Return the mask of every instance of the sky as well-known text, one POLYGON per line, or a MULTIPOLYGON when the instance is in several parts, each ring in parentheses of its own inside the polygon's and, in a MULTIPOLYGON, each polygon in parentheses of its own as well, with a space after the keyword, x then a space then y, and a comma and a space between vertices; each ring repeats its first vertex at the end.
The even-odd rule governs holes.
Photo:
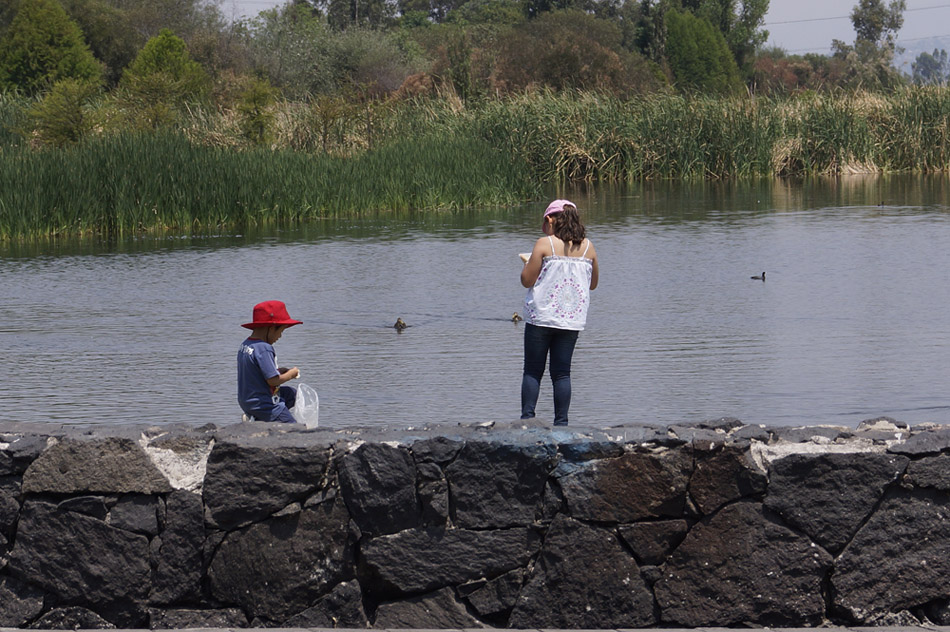
MULTIPOLYGON (((771 0, 765 27, 770 33, 768 44, 780 47, 793 54, 802 54, 811 52, 829 54, 832 39, 839 39, 847 43, 853 43, 854 33, 849 16, 858 0, 771 0)), ((936 37, 950 37, 950 3, 946 0, 906 0, 907 9, 904 14, 904 26, 898 34, 898 44, 907 48, 914 48, 920 43, 936 37)), ((282 0, 222 0, 221 8, 226 14, 251 16, 262 10, 282 4, 282 0)))

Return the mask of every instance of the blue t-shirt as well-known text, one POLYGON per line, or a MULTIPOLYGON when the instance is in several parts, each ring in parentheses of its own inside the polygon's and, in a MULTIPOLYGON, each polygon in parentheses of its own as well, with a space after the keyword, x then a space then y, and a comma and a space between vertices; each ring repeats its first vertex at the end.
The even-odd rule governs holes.
POLYGON ((275 408, 284 407, 284 403, 274 401, 273 390, 266 380, 279 375, 273 346, 263 340, 248 338, 243 343, 237 354, 238 402, 244 412, 262 421, 272 420, 275 415, 275 408))

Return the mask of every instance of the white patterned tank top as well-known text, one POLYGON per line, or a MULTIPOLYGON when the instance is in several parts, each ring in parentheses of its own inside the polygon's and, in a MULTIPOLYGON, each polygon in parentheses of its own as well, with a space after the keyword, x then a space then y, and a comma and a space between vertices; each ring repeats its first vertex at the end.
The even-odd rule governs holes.
MULTIPOLYGON (((580 258, 556 255, 544 257, 540 273, 533 287, 528 290, 525 302, 524 321, 539 326, 579 331, 584 329, 588 312, 592 271, 592 261, 584 256, 589 248, 590 240, 580 258)), ((553 253, 555 247, 549 235, 553 253)))

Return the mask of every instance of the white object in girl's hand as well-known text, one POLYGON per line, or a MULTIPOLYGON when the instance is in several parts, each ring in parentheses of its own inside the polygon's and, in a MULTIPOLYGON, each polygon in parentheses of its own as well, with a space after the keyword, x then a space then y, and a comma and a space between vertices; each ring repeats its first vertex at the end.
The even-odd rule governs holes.
POLYGON ((531 253, 520 253, 519 256, 523 262, 527 263, 530 257, 531 253))
POLYGON ((297 385, 296 390, 296 401, 294 407, 291 412, 298 422, 303 424, 308 428, 314 428, 318 427, 319 408, 319 400, 317 392, 311 387, 302 383, 297 385))

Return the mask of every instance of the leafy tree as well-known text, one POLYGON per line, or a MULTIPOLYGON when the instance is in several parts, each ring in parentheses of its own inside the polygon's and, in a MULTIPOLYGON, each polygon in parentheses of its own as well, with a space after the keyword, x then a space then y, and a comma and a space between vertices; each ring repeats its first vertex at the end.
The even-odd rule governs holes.
POLYGON ((885 5, 883 0, 860 0, 851 13, 851 19, 856 35, 854 45, 850 46, 838 40, 832 41, 833 56, 842 62, 846 68, 845 83, 848 87, 861 87, 867 89, 891 89, 904 81, 900 73, 891 65, 897 49, 896 44, 897 33, 903 24, 903 12, 906 7, 905 0, 891 0, 890 5, 885 5))
POLYGON ((104 64, 106 82, 113 86, 117 85, 121 77, 123 69, 133 61, 138 51, 147 40, 135 30, 127 13, 111 5, 106 0, 62 0, 63 7, 72 19, 79 25, 94 56, 104 64))
POLYGON ((0 43, 0 89, 19 89, 29 94, 35 94, 44 88, 59 80, 71 78, 96 82, 101 81, 102 69, 85 43, 81 30, 68 16, 57 0, 22 0, 18 11, 0 43))
POLYGON ((35 133, 41 142, 58 147, 78 142, 94 128, 95 119, 90 104, 101 88, 92 82, 68 78, 56 82, 47 94, 28 111, 35 133))
POLYGON ((523 6, 521 0, 469 0, 448 14, 446 20, 448 22, 462 25, 483 24, 502 26, 516 24, 524 20, 523 6))
POLYGON ((141 126, 154 129, 175 121, 178 109, 187 103, 200 100, 207 96, 209 79, 202 67, 189 56, 184 41, 169 30, 164 29, 146 43, 133 62, 125 71, 119 86, 117 101, 135 123, 141 126))
POLYGON ((326 0, 325 11, 328 23, 334 29, 342 30, 354 26, 381 28, 390 24, 394 21, 398 5, 388 0, 326 0))
POLYGON ((894 50, 897 33, 903 25, 903 13, 906 9, 906 0, 891 0, 890 5, 885 5, 884 0, 860 0, 853 10, 850 17, 856 34, 856 42, 867 42, 875 44, 879 47, 894 50))
POLYGON ((666 14, 667 33, 666 52, 675 83, 680 88, 693 91, 724 93, 734 92, 741 88, 738 69, 723 35, 706 19, 695 16, 688 12, 672 10, 666 14))
POLYGON ((275 103, 276 91, 266 80, 252 77, 240 96, 237 108, 240 118, 240 127, 245 138, 256 144, 262 144, 269 141, 274 118, 274 114, 269 109, 275 103))
POLYGON ((768 32, 762 29, 770 0, 683 0, 682 7, 695 15, 706 19, 723 34, 737 64, 744 75, 750 76, 755 53, 768 38, 768 32))
POLYGON ((950 64, 948 64, 948 55, 946 50, 940 49, 934 49, 932 54, 924 52, 920 54, 912 64, 913 82, 919 85, 944 85, 950 78, 950 64))
POLYGON ((615 22, 600 19, 576 10, 545 13, 534 20, 530 20, 516 27, 499 42, 500 54, 495 74, 499 90, 516 91, 531 87, 545 87, 557 90, 571 89, 608 91, 617 94, 645 93, 659 89, 661 84, 649 62, 639 54, 628 51, 622 47, 622 33, 615 22))

